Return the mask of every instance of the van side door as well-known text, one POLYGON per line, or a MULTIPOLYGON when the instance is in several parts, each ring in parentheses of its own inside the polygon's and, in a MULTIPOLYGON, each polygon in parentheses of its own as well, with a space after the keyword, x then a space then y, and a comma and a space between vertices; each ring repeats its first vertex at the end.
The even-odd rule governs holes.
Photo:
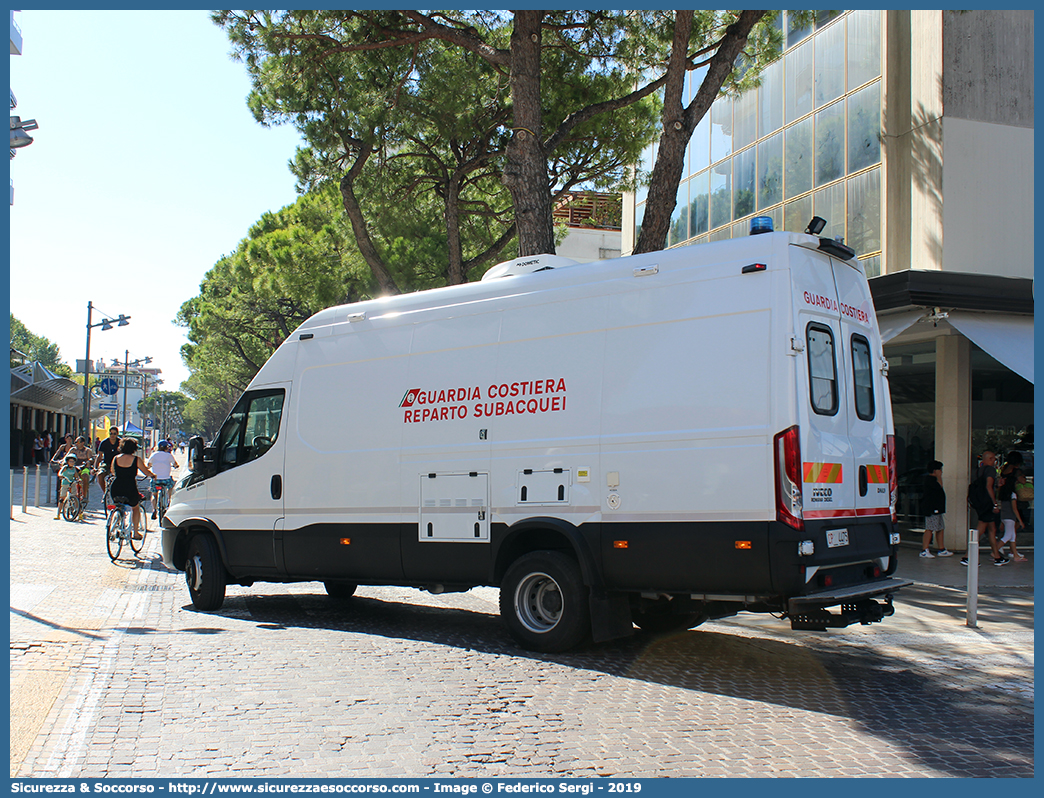
POLYGON ((213 446, 213 468, 217 471, 207 479, 207 516, 218 527, 227 565, 232 572, 262 574, 276 571, 274 533, 283 518, 284 474, 284 409, 289 401, 290 382, 247 391, 236 404, 221 428, 213 446))

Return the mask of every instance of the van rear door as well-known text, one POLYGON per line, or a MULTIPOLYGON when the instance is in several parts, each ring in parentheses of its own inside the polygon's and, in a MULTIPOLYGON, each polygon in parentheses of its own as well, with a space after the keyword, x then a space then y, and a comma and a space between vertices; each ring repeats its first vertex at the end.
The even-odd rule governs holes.
POLYGON ((875 314, 866 279, 861 266, 856 260, 845 261, 831 259, 838 296, 844 381, 849 387, 849 400, 847 409, 848 427, 854 467, 854 508, 857 516, 890 516, 889 493, 889 478, 886 443, 888 412, 887 387, 880 368, 883 357, 875 314))
POLYGON ((803 351, 804 357, 798 357, 799 394, 798 413, 801 435, 803 515, 806 521, 840 519, 834 534, 827 534, 827 545, 832 548, 848 545, 843 519, 854 515, 856 491, 855 478, 855 459, 851 440, 850 405, 850 380, 846 378, 844 334, 832 259, 826 255, 797 246, 791 246, 791 270, 795 299, 795 347, 803 351))

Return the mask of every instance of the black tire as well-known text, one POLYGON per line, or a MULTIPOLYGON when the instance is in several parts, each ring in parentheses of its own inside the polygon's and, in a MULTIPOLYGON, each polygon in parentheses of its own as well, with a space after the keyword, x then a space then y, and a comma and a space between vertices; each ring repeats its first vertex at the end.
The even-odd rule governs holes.
MULTIPOLYGON (((143 522, 143 529, 141 530, 142 538, 139 540, 134 539, 134 535, 133 530, 128 529, 128 542, 132 550, 135 554, 139 554, 142 550, 144 546, 146 535, 144 528, 144 520, 143 522)), ((144 509, 142 509, 141 513, 145 513, 144 509)))
POLYGON ((162 528, 162 523, 168 508, 168 504, 167 489, 164 487, 160 487, 156 497, 157 512, 157 518, 159 523, 159 527, 162 528))
POLYGON ((346 599, 352 597, 355 593, 357 589, 357 584, 348 582, 326 581, 324 585, 326 592, 331 598, 340 599, 346 599))
POLYGON ((555 551, 538 551, 524 555, 512 564, 505 575, 500 588, 500 610, 511 635, 523 648, 543 652, 561 652, 575 647, 588 637, 590 630, 589 590, 583 583, 580 568, 574 559, 555 551))
POLYGON ((212 536, 204 533, 196 535, 190 540, 185 568, 186 581, 194 607, 202 611, 213 611, 219 609, 224 602, 226 583, 226 573, 219 554, 216 542, 212 536))
POLYGON ((707 616, 701 613, 685 613, 677 614, 655 613, 637 613, 633 621, 642 631, 658 636, 682 632, 697 626, 707 620, 707 616))
POLYGON ((123 543, 123 538, 121 520, 121 513, 114 511, 108 513, 106 520, 106 538, 107 550, 111 560, 114 561, 118 558, 121 552, 123 543))
POLYGON ((74 495, 69 494, 66 499, 61 514, 64 520, 71 522, 76 521, 78 517, 80 509, 80 504, 78 498, 74 495))

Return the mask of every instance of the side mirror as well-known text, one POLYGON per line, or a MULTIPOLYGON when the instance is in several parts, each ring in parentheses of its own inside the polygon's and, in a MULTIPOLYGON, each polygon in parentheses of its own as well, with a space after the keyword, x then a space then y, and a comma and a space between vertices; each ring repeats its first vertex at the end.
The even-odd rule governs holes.
POLYGON ((189 440, 188 447, 188 453, 187 457, 189 470, 193 473, 202 473, 204 469, 204 442, 202 437, 194 436, 189 440))

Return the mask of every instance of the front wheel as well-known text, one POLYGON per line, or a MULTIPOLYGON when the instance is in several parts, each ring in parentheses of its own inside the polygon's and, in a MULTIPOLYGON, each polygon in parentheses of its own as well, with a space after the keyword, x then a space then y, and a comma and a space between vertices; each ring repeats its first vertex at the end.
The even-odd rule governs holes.
POLYGON ((226 575, 214 538, 208 534, 197 534, 190 541, 185 569, 186 581, 193 604, 197 610, 212 611, 220 608, 225 597, 226 575))
POLYGON ((575 560, 561 553, 553 551, 538 551, 521 556, 507 571, 500 588, 500 611, 513 638, 524 648, 542 652, 561 652, 574 647, 586 638, 590 630, 590 620, 587 587, 583 584, 581 572, 575 560))
POLYGON ((106 536, 107 550, 111 560, 114 561, 118 558, 122 549, 123 541, 123 531, 125 524, 125 518, 123 514, 117 511, 111 511, 106 518, 106 536))
POLYGON ((80 504, 78 499, 74 494, 70 493, 67 497, 63 506, 61 514, 64 520, 71 522, 76 521, 78 517, 80 509, 80 504))

